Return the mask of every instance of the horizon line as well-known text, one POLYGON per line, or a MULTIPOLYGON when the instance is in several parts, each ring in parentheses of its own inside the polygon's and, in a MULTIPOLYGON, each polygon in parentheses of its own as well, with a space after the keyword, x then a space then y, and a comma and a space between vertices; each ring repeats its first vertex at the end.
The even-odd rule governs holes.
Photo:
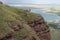
POLYGON ((15 5, 20 4, 32 5, 60 5, 60 4, 38 4, 26 3, 7 3, 9 4, 5 3, 3 4, 11 5, 15 4, 13 5, 17 4, 15 5))

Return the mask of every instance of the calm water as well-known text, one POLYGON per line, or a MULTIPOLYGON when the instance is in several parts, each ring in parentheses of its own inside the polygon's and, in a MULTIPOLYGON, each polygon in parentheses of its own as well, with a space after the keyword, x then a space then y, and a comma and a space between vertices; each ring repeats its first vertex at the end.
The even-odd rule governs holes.
POLYGON ((41 14, 44 18, 44 19, 48 21, 49 20, 59 20, 60 18, 60 16, 57 15, 52 13, 48 13, 41 9, 31 9, 32 11, 33 12, 41 14))
MULTIPOLYGON (((44 19, 48 21, 49 20, 60 20, 60 16, 57 15, 53 13, 48 13, 45 11, 41 9, 35 8, 30 8, 32 13, 33 12, 40 14, 44 17, 44 19)), ((25 8, 25 9, 29 9, 29 7, 22 7, 24 9, 25 8)), ((20 8, 21 8, 21 7, 20 7, 20 8)))

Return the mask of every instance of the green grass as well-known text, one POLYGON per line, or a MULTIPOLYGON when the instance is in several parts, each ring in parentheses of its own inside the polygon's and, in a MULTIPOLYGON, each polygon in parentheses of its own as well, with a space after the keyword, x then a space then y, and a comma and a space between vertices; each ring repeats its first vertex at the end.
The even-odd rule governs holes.
POLYGON ((17 24, 21 23, 23 26, 22 27, 24 28, 19 31, 15 31, 15 33, 14 36, 16 40, 23 40, 23 37, 28 34, 28 35, 32 35, 38 40, 39 40, 39 38, 36 34, 34 30, 29 27, 30 26, 25 23, 28 21, 34 19, 38 17, 41 17, 41 15, 34 13, 29 12, 25 13, 23 13, 19 12, 23 9, 20 9, 8 6, 9 5, 0 4, 0 35, 3 35, 1 36, 5 35, 11 31, 14 31, 6 22, 6 20, 13 21, 17 24), (27 15, 26 16, 26 14, 27 14, 27 15))
MULTIPOLYGON (((7 6, 9 5, 0 4, 0 35, 4 36, 5 35, 11 31, 13 31, 13 29, 7 24, 5 20, 8 20, 13 21, 17 24, 21 23, 23 26, 22 27, 24 28, 19 31, 15 31, 14 36, 15 40, 24 40, 23 37, 28 34, 28 35, 32 35, 33 36, 38 40, 39 40, 39 38, 36 34, 34 30, 28 25, 27 26, 26 22, 34 19, 38 17, 39 18, 41 18, 41 15, 39 14, 34 13, 30 12, 23 13, 19 12, 23 9, 19 9, 14 7, 7 6)), ((57 26, 53 23, 48 25, 52 27, 50 28, 51 30, 51 40, 60 40, 60 30, 55 27, 57 26), (53 29, 53 30, 52 31, 52 29, 53 29)))
POLYGON ((48 24, 50 27, 51 33, 50 31, 51 35, 51 40, 60 40, 60 28, 57 27, 58 24, 53 22, 52 23, 48 23, 48 24))
POLYGON ((51 27, 50 30, 51 28, 51 40, 60 40, 60 30, 59 29, 55 29, 51 27))

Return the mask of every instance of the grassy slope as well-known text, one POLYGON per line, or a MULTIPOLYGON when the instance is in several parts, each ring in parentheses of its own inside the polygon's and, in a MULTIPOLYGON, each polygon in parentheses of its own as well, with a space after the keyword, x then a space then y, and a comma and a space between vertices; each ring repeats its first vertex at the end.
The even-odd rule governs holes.
MULTIPOLYGON (((31 20, 37 17, 41 18, 39 17, 42 15, 32 13, 30 12, 24 13, 20 13, 20 10, 23 10, 21 9, 19 9, 12 7, 6 5, 0 4, 0 34, 3 35, 7 34, 9 32, 14 30, 8 26, 5 22, 5 20, 11 20, 17 22, 15 23, 20 23, 18 22, 22 23, 23 20, 24 24, 23 22, 23 26, 24 28, 19 31, 16 31, 14 36, 16 39, 17 40, 23 40, 24 35, 28 35, 27 34, 35 36, 36 39, 37 37, 37 40, 39 40, 39 39, 36 35, 35 31, 26 24, 25 23, 27 21, 31 20), (27 17, 26 15, 27 13, 27 17), (22 21, 20 21, 21 19, 22 21), (24 21, 25 21, 25 22, 24 22, 24 21)), ((60 30, 57 29, 57 30, 53 28, 51 28, 52 31, 51 32, 52 40, 60 40, 59 36, 60 38, 60 30), (58 34, 58 35, 57 36, 57 34, 58 34)))
POLYGON ((51 27, 51 40, 60 40, 60 30, 59 29, 55 29, 51 27))
POLYGON ((37 38, 37 40, 39 40, 39 38, 37 36, 34 30, 29 27, 27 24, 26 25, 24 21, 29 21, 29 20, 32 20, 33 18, 36 18, 36 17, 41 16, 39 14, 30 13, 29 11, 28 13, 21 13, 19 11, 23 9, 18 9, 13 7, 10 7, 6 5, 0 4, 0 34, 3 35, 7 34, 8 32, 13 31, 13 29, 9 27, 11 27, 6 24, 5 20, 11 20, 11 21, 15 21, 16 23, 19 23, 19 22, 22 23, 22 21, 24 22, 23 24, 23 26, 25 28, 21 29, 21 31, 17 31, 15 32, 15 36, 14 36, 16 38, 16 40, 23 40, 24 35, 26 35, 28 33, 29 35, 33 35, 34 37, 37 38), (28 14, 28 16, 25 16, 26 14, 28 14), (33 31, 33 34, 32 34, 33 31), (21 20, 23 20, 21 21, 21 20), (29 32, 29 31, 31 31, 29 32), (29 29, 30 29, 30 30, 29 29))
POLYGON ((4 8, 10 11, 12 11, 17 14, 21 17, 26 21, 36 18, 37 17, 41 17, 41 15, 39 14, 29 12, 25 13, 23 13, 19 12, 23 9, 18 9, 13 7, 3 6, 4 8), (26 15, 27 13, 27 17, 26 15), (27 19, 28 17, 28 20, 27 19))
POLYGON ((57 28, 57 24, 53 22, 52 23, 48 23, 49 27, 50 25, 51 33, 51 40, 60 40, 60 28, 57 28))

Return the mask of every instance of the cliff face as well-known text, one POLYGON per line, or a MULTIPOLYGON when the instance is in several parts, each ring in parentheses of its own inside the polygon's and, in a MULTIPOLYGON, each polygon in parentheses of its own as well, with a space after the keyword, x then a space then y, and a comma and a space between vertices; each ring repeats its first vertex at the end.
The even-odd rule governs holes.
POLYGON ((50 40, 50 32, 49 28, 47 24, 44 20, 42 16, 39 14, 33 13, 29 11, 25 10, 27 11, 20 9, 19 9, 12 7, 2 4, 0 4, 0 40, 50 40))
POLYGON ((50 40, 50 30, 48 26, 42 17, 41 18, 37 18, 28 22, 28 25, 32 27, 30 28, 33 28, 35 31, 38 37, 42 40, 50 40))

